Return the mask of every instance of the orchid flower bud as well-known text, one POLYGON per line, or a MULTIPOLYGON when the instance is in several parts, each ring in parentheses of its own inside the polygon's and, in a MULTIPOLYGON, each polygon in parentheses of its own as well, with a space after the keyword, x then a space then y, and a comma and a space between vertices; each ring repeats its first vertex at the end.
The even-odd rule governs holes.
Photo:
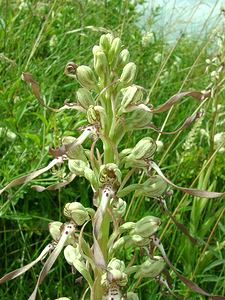
POLYGON ((52 237, 54 241, 58 241, 61 235, 61 230, 63 223, 61 222, 55 221, 50 223, 49 224, 49 230, 50 234, 52 237))
POLYGON ((77 92, 76 91, 77 99, 78 103, 85 109, 89 109, 88 108, 90 105, 94 105, 95 103, 93 98, 91 94, 87 88, 79 88, 77 92))
POLYGON ((109 62, 111 65, 116 62, 118 58, 118 54, 120 53, 121 49, 121 41, 119 37, 118 37, 114 39, 113 40, 111 46, 109 50, 108 55, 109 62))
POLYGON ((159 176, 157 175, 148 179, 142 184, 141 183, 141 188, 136 191, 136 195, 140 195, 148 197, 157 197, 161 196, 165 192, 167 188, 167 183, 159 176))
POLYGON ((112 206, 112 210, 113 214, 116 218, 120 218, 124 216, 125 214, 127 205, 125 201, 120 198, 116 199, 111 199, 110 203, 112 206))
POLYGON ((131 246, 143 247, 147 245, 149 245, 149 238, 145 238, 137 234, 132 234, 134 235, 130 235, 130 239, 126 242, 125 247, 125 248, 129 248, 131 246))
POLYGON ((85 168, 84 171, 84 176, 91 184, 94 190, 96 190, 98 185, 97 179, 95 174, 93 170, 89 168, 85 168))
POLYGON ((135 160, 144 159, 150 159, 153 155, 155 152, 157 147, 156 144, 153 139, 149 137, 144 137, 146 138, 141 139, 132 150, 129 156, 131 158, 132 156, 135 160))
POLYGON ((102 276, 101 283, 105 286, 106 286, 111 283, 115 283, 119 286, 125 286, 127 283, 128 279, 127 274, 124 273, 125 267, 125 266, 124 262, 118 259, 114 258, 108 263, 107 270, 109 271, 105 273, 102 276))
POLYGON ((67 203, 64 208, 64 210, 63 212, 65 216, 73 220, 76 224, 80 226, 84 224, 85 222, 89 220, 89 216, 87 211, 86 209, 81 203, 77 202, 73 202, 71 203, 67 203))
POLYGON ((163 270, 165 266, 165 263, 163 258, 158 256, 155 256, 154 259, 149 258, 143 263, 139 266, 139 270, 137 272, 134 277, 137 279, 137 278, 142 277, 146 278, 147 277, 154 278, 158 276, 163 270))
POLYGON ((133 228, 134 230, 135 224, 134 222, 127 222, 123 224, 119 227, 120 234, 121 233, 132 230, 133 228))
POLYGON ((104 80, 108 77, 109 71, 109 67, 107 59, 105 53, 102 51, 97 51, 94 55, 94 68, 97 75, 103 80, 104 80))
POLYGON ((128 63, 130 58, 130 54, 128 50, 127 49, 123 49, 120 53, 118 57, 118 61, 117 63, 118 67, 123 67, 128 63))
POLYGON ((120 82, 122 83, 124 87, 128 86, 132 84, 135 78, 137 69, 136 65, 132 62, 129 63, 124 66, 126 67, 124 67, 120 78, 120 82))
POLYGON ((114 258, 108 263, 108 267, 112 269, 116 269, 122 271, 126 270, 125 269, 125 265, 124 262, 116 258, 114 258))
POLYGON ((147 165, 146 159, 147 160, 148 160, 152 157, 155 152, 157 148, 157 146, 153 139, 149 137, 147 137, 142 139, 136 144, 136 145, 124 159, 126 168, 133 167, 146 167, 147 165))
POLYGON ((116 269, 113 269, 108 272, 110 273, 106 275, 110 276, 111 282, 115 282, 120 286, 126 286, 128 281, 127 273, 126 275, 125 273, 121 271, 116 269))
POLYGON ((100 168, 99 175, 99 182, 102 186, 106 184, 118 186, 121 182, 122 173, 121 172, 117 165, 113 163, 109 163, 104 165, 103 164, 100 168))
POLYGON ((136 108, 136 109, 128 114, 126 114, 125 123, 125 127, 127 131, 134 130, 136 130, 146 128, 150 125, 152 119, 152 115, 149 111, 143 110, 145 109, 136 108))
POLYGON ((88 162, 82 161, 84 160, 74 159, 70 159, 68 162, 68 166, 70 171, 74 174, 78 175, 79 176, 84 176, 85 170, 85 169, 89 167, 89 166, 88 162))
POLYGON ((139 235, 144 238, 147 238, 153 235, 158 229, 161 223, 161 221, 159 218, 152 216, 147 216, 136 222, 136 223, 133 230, 131 230, 130 234, 139 235))
POLYGON ((135 104, 142 101, 143 97, 143 93, 142 92, 137 86, 133 85, 134 86, 130 86, 127 88, 125 90, 121 103, 118 113, 118 116, 127 111, 126 110, 127 106, 134 104, 135 104))
POLYGON ((76 259, 81 260, 82 258, 82 257, 78 248, 79 247, 74 247, 70 245, 68 245, 64 250, 64 256, 66 260, 69 265, 73 265, 73 264, 76 259))
POLYGON ((100 41, 99 43, 102 49, 107 53, 108 53, 108 52, 111 47, 111 46, 113 39, 113 35, 109 33, 110 34, 105 34, 100 37, 100 41))
POLYGON ((124 236, 120 238, 115 242, 114 242, 113 246, 111 250, 111 252, 114 252, 122 247, 130 240, 130 236, 126 235, 128 236, 124 236))
POLYGON ((77 79, 83 87, 84 87, 91 90, 96 90, 97 86, 97 82, 93 72, 91 68, 87 66, 83 65, 82 65, 78 67, 76 71, 77 79))
POLYGON ((75 137, 69 136, 67 136, 62 139, 62 144, 64 145, 68 145, 73 143, 74 143, 70 148, 68 150, 66 154, 70 159, 74 159, 81 160, 85 162, 88 162, 86 156, 85 157, 85 152, 81 144, 75 144, 74 142, 77 140, 75 137))
POLYGON ((92 52, 94 56, 95 59, 95 54, 100 51, 103 51, 102 47, 98 45, 95 45, 94 47, 93 45, 92 52))
POLYGON ((106 118, 107 118, 105 110, 102 106, 96 106, 90 105, 87 111, 87 117, 88 121, 90 124, 94 124, 98 123, 101 124, 101 125, 103 129, 106 122, 106 118))
POLYGON ((72 265, 83 277, 88 283, 91 287, 93 285, 93 281, 90 274, 89 270, 88 270, 83 258, 82 257, 78 247, 77 248, 77 243, 75 247, 74 247, 70 245, 67 246, 64 251, 64 255, 66 260, 67 260, 68 264, 72 265))

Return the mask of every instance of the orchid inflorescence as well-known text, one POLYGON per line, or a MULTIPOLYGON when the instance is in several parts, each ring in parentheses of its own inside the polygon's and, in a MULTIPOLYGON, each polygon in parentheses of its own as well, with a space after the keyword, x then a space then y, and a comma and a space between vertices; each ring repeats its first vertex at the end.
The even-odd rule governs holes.
MULTIPOLYGON (((162 285, 175 297, 171 283, 170 274, 166 268, 166 264, 171 268, 184 284, 196 292, 214 299, 225 299, 224 297, 211 295, 178 272, 169 260, 161 242, 157 236, 161 222, 160 218, 150 215, 146 215, 136 222, 125 222, 124 217, 127 211, 127 195, 132 194, 153 198, 192 242, 196 243, 196 239, 190 235, 184 225, 179 223, 169 211, 166 204, 166 197, 170 194, 169 186, 198 197, 216 198, 224 195, 224 193, 210 192, 177 186, 164 175, 154 159, 154 155, 157 149, 157 143, 150 137, 144 137, 133 147, 121 150, 120 146, 125 134, 135 130, 150 129, 161 132, 152 122, 153 114, 163 112, 170 108, 184 97, 189 96, 203 103, 210 97, 210 91, 197 91, 179 92, 163 104, 155 108, 150 104, 145 88, 135 84, 136 66, 130 59, 129 51, 123 48, 120 38, 106 33, 100 37, 99 45, 93 46, 93 68, 83 65, 78 66, 73 62, 69 62, 65 68, 65 74, 79 82, 82 87, 76 92, 77 102, 73 103, 64 102, 64 106, 58 109, 47 106, 42 98, 39 85, 33 78, 30 73, 23 73, 22 79, 30 85, 35 96, 41 105, 54 112, 70 109, 74 109, 86 115, 86 125, 79 129, 83 131, 78 138, 71 136, 65 136, 62 140, 62 145, 56 149, 50 149, 49 153, 54 157, 48 166, 16 179, 1 189, 0 193, 17 185, 29 182, 38 176, 49 170, 54 166, 68 163, 68 174, 64 180, 49 186, 32 185, 32 188, 39 192, 59 189, 72 182, 76 176, 83 177, 90 183, 93 193, 93 207, 87 208, 80 202, 66 203, 63 212, 67 221, 63 223, 57 221, 49 224, 49 229, 53 242, 46 246, 37 259, 27 265, 9 273, 0 279, 0 283, 18 277, 48 256, 39 275, 35 288, 28 300, 35 300, 38 287, 42 282, 62 250, 66 260, 73 270, 77 270, 87 282, 88 288, 86 292, 92 300, 138 299, 137 293, 128 289, 128 281, 131 276, 136 280, 147 278, 154 279, 162 285), (122 259, 121 253, 126 249, 142 249, 141 264, 134 259, 127 265, 122 259), (140 170, 144 172, 144 183, 128 183, 133 174, 140 170), (85 226, 91 221, 93 232, 92 237, 89 241, 84 238, 85 226), (89 150, 84 147, 85 143, 88 139, 93 142, 89 150), (157 249, 160 255, 155 254, 157 249)), ((181 127, 172 132, 162 132, 166 134, 176 133, 184 129, 201 116, 201 112, 197 110, 182 123, 181 127)))

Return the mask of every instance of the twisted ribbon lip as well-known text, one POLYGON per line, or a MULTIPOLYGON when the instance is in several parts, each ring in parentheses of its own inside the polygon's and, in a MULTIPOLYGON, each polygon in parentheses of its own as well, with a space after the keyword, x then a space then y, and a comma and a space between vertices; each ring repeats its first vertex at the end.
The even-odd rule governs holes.
POLYGON ((154 235, 151 238, 151 240, 153 244, 161 253, 165 261, 168 265, 174 272, 183 283, 193 291, 204 296, 206 296, 212 299, 213 300, 225 300, 225 297, 217 295, 212 295, 207 292, 200 287, 195 283, 189 279, 179 273, 170 261, 167 256, 163 246, 159 238, 154 235))
POLYGON ((0 284, 4 283, 5 282, 13 279, 23 274, 31 268, 40 261, 44 261, 43 260, 47 255, 49 253, 55 248, 54 243, 50 243, 45 247, 37 258, 28 264, 9 273, 5 275, 1 278, 0 279, 0 284))

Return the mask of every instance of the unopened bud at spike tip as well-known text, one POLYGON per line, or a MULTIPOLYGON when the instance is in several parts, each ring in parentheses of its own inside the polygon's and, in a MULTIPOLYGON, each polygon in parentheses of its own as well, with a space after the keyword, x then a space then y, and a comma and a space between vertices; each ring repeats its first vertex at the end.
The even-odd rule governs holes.
POLYGON ((107 54, 111 46, 113 39, 113 35, 109 33, 110 34, 105 34, 100 37, 100 43, 99 43, 103 50, 104 50, 107 54))
POLYGON ((109 63, 112 65, 115 64, 118 59, 118 56, 121 50, 121 41, 119 37, 118 37, 114 39, 112 43, 109 51, 108 54, 109 63))
POLYGON ((109 68, 107 59, 105 53, 102 51, 97 51, 94 55, 94 68, 96 73, 99 77, 99 78, 103 80, 107 78, 109 73, 109 68))

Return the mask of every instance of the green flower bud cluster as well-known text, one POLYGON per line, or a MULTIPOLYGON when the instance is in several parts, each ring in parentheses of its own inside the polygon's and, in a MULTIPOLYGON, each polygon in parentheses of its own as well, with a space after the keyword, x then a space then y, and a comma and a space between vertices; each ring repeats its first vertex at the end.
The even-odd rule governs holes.
POLYGON ((148 179, 142 184, 142 188, 138 189, 136 193, 137 197, 139 195, 149 197, 154 197, 152 198, 158 197, 165 193, 166 189, 167 191, 167 183, 159 176, 157 175, 148 179))
POLYGON ((78 260, 82 260, 82 256, 77 245, 75 246, 77 247, 74 247, 70 245, 68 245, 64 250, 64 256, 68 264, 73 265, 74 261, 78 260))
POLYGON ((128 279, 127 275, 125 272, 125 266, 124 262, 118 259, 114 258, 108 263, 107 270, 107 272, 106 272, 102 275, 101 282, 102 285, 107 287, 113 282, 117 284, 119 286, 126 286, 128 279))
POLYGON ((84 223, 90 219, 89 217, 88 210, 79 202, 71 202, 73 203, 68 203, 65 205, 64 210, 63 212, 66 217, 74 221, 78 226, 82 226, 84 223))
POLYGON ((162 221, 158 218, 153 216, 147 216, 142 218, 142 219, 135 223, 133 222, 127 222, 123 224, 119 227, 119 230, 120 234, 126 233, 127 234, 123 236, 118 239, 113 245, 111 251, 114 252, 123 247, 127 248, 132 247, 142 247, 148 245, 150 241, 150 237, 157 232, 162 221))
POLYGON ((102 50, 100 46, 94 46, 93 50, 94 60, 94 67, 95 71, 99 78, 106 82, 107 79, 109 75, 109 66, 108 61, 106 55, 103 50, 102 50))
POLYGON ((114 187, 118 187, 121 183, 122 174, 120 170, 116 164, 112 163, 108 163, 108 164, 103 165, 100 167, 99 176, 99 182, 100 186, 109 185, 113 186, 114 187))
POLYGON ((89 168, 89 163, 87 162, 81 161, 83 160, 73 159, 72 161, 72 159, 68 161, 68 166, 71 172, 79 176, 84 176, 85 170, 85 169, 89 168))
POLYGON ((127 49, 123 49, 120 53, 118 57, 118 59, 117 64, 119 68, 123 68, 124 66, 128 64, 130 58, 130 54, 128 50, 127 49))

